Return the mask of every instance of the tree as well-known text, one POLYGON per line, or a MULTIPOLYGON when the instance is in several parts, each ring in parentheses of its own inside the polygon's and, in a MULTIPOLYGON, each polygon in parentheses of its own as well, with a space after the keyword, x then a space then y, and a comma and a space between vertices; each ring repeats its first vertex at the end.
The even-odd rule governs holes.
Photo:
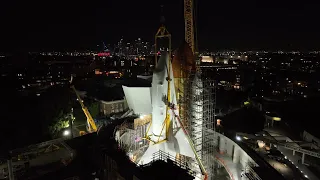
POLYGON ((69 88, 67 87, 55 87, 48 89, 46 93, 43 96, 42 110, 43 116, 43 134, 45 134, 50 138, 56 138, 61 130, 64 128, 68 127, 69 123, 69 119, 71 118, 71 93, 69 88))
POLYGON ((61 110, 58 116, 54 118, 50 126, 49 127, 49 131, 52 138, 54 138, 58 137, 61 131, 66 128, 69 127, 69 123, 72 117, 71 114, 71 112, 67 114, 63 114, 65 113, 61 110))

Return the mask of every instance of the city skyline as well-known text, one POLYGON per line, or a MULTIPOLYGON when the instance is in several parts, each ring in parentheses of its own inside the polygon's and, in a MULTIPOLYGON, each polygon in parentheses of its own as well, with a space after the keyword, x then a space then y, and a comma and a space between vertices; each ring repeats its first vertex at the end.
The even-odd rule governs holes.
MULTIPOLYGON (((12 2, 3 2, 4 11, 1 12, 3 26, 2 40, 0 46, 2 51, 12 51, 19 50, 23 51, 40 50, 62 50, 69 49, 74 50, 91 48, 103 41, 107 44, 115 44, 120 38, 133 39, 137 37, 153 42, 153 37, 160 24, 160 5, 164 4, 164 15, 166 19, 166 25, 173 38, 173 47, 178 47, 184 39, 183 0, 173 1, 165 0, 158 2, 144 1, 100 1, 92 3, 84 3, 72 1, 65 2, 59 1, 50 4, 44 4, 39 1, 27 2, 18 1, 12 2)), ((237 49, 241 50, 254 49, 299 49, 303 50, 318 49, 320 37, 318 33, 319 28, 316 23, 316 10, 320 3, 303 2, 294 3, 270 1, 266 2, 238 2, 234 1, 224 2, 199 1, 197 5, 197 15, 198 43, 200 49, 237 49)))

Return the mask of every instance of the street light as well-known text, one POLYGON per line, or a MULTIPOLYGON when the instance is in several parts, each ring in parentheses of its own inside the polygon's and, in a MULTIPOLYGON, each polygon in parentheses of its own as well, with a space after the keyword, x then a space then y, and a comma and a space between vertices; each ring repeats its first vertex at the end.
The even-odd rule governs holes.
POLYGON ((241 141, 241 137, 240 136, 236 136, 236 140, 239 141, 241 141))
POLYGON ((66 136, 70 135, 70 130, 64 130, 63 135, 66 136))

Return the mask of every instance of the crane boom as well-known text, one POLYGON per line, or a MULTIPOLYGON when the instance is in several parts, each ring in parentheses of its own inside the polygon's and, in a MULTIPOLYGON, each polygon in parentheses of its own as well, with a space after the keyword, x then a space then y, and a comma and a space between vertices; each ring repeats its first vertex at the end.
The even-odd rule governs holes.
POLYGON ((85 105, 83 103, 81 98, 80 97, 80 96, 76 90, 74 86, 71 86, 71 87, 75 93, 77 97, 77 99, 81 106, 84 113, 87 118, 88 125, 90 133, 91 132, 95 132, 97 131, 97 127, 89 111, 85 105))

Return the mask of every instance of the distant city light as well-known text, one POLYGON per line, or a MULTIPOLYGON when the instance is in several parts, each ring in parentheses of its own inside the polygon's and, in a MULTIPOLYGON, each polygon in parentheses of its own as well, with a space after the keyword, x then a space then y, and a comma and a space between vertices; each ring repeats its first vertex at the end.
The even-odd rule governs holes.
POLYGON ((100 57, 103 57, 108 56, 106 57, 110 56, 110 52, 104 52, 96 54, 100 57))
POLYGON ((208 62, 213 63, 213 58, 210 56, 202 56, 201 61, 204 62, 208 62))

